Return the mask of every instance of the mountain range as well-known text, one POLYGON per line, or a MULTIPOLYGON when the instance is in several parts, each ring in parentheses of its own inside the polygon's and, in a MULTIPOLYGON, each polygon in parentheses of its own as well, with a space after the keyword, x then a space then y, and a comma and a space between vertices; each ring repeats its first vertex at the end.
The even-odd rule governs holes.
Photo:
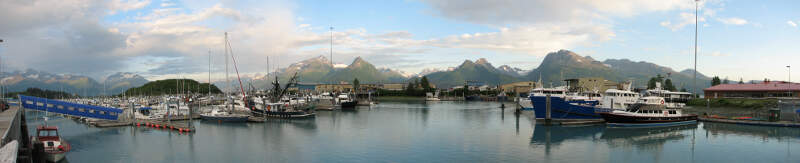
MULTIPOLYGON (((465 81, 476 81, 491 85, 503 84, 520 81, 537 81, 541 76, 544 86, 556 86, 563 85, 563 79, 586 77, 600 77, 616 82, 633 81, 635 87, 645 87, 649 79, 659 74, 670 77, 677 88, 700 89, 710 87, 710 78, 698 72, 697 86, 692 87, 694 71, 689 69, 678 72, 670 68, 647 62, 641 61, 637 62, 626 59, 608 59, 604 61, 598 61, 588 56, 583 56, 568 50, 560 50, 555 52, 548 53, 538 67, 530 70, 525 70, 505 65, 494 67, 486 58, 480 58, 474 61, 466 60, 457 66, 444 69, 428 68, 417 74, 413 74, 389 68, 378 68, 359 56, 349 65, 338 64, 334 65, 324 56, 313 57, 290 65, 267 74, 242 77, 242 81, 246 88, 263 88, 270 87, 270 83, 276 75, 283 84, 292 74, 297 73, 299 83, 331 83, 352 82, 354 78, 358 78, 361 83, 404 83, 412 79, 425 76, 434 84, 441 88, 446 88, 463 85, 465 81)), ((117 94, 129 88, 141 86, 150 81, 135 73, 121 72, 106 77, 103 84, 87 76, 64 74, 53 74, 36 70, 28 69, 23 71, 6 72, 0 73, 0 77, 7 87, 8 91, 22 91, 30 87, 35 87, 53 90, 63 90, 70 93, 81 95, 110 95, 117 94)), ((238 88, 238 82, 233 82, 237 79, 233 76, 231 85, 238 88)), ((225 81, 217 81, 214 85, 223 86, 225 81)))
POLYGON ((133 73, 123 72, 115 73, 105 78, 104 83, 99 82, 94 79, 87 76, 67 74, 56 74, 30 69, 25 70, 9 72, 0 72, 0 78, 5 87, 7 92, 14 92, 23 91, 28 88, 38 88, 50 90, 62 90, 66 92, 83 96, 108 95, 117 94, 129 88, 140 86, 148 82, 148 80, 141 76, 133 73))

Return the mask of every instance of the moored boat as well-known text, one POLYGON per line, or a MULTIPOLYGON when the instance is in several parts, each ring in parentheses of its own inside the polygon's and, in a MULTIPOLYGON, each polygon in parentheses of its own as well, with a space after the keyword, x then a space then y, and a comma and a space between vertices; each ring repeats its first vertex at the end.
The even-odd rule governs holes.
POLYGON ((277 103, 275 104, 268 104, 265 109, 254 109, 250 112, 256 117, 260 117, 283 118, 312 118, 316 116, 315 109, 315 105, 295 106, 298 107, 302 107, 299 109, 290 107, 288 104, 283 104, 289 109, 284 109, 280 108, 281 104, 277 103))
POLYGON ((247 115, 228 113, 230 112, 220 111, 216 109, 215 109, 210 112, 201 114, 200 116, 202 120, 210 121, 225 122, 247 122, 249 116, 247 115))
POLYGON ((69 152, 71 148, 70 144, 61 138, 58 132, 58 127, 54 126, 37 126, 37 135, 31 138, 33 142, 42 142, 44 149, 45 159, 50 162, 56 162, 60 161, 64 159, 67 152, 69 152))
POLYGON ((684 114, 681 108, 667 108, 663 97, 650 96, 641 98, 634 104, 624 110, 614 110, 610 112, 599 113, 610 126, 636 126, 640 127, 651 126, 663 126, 688 124, 694 122, 696 123, 697 115, 693 114, 684 114))

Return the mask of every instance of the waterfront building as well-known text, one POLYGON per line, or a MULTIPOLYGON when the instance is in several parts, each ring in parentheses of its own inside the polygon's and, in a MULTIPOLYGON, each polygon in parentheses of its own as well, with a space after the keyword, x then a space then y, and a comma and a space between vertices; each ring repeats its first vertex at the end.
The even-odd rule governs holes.
POLYGON ((407 84, 399 83, 383 83, 385 84, 381 84, 380 88, 386 90, 397 91, 401 91, 405 89, 406 85, 407 84))
POLYGON ((704 89, 705 97, 714 99, 715 98, 800 98, 800 83, 794 83, 782 81, 766 81, 761 83, 747 84, 721 84, 704 89))
POLYGON ((525 95, 529 94, 532 89, 536 87, 536 82, 530 81, 525 81, 523 82, 518 82, 505 84, 500 86, 501 91, 504 91, 508 93, 512 93, 516 95, 525 95))
POLYGON ((598 77, 589 77, 585 78, 579 78, 569 79, 563 80, 568 82, 569 90, 571 92, 604 92, 609 89, 622 89, 621 84, 598 77))
POLYGON ((351 84, 343 84, 339 83, 341 84, 319 84, 315 86, 315 90, 318 92, 349 92, 353 90, 353 85, 351 84))

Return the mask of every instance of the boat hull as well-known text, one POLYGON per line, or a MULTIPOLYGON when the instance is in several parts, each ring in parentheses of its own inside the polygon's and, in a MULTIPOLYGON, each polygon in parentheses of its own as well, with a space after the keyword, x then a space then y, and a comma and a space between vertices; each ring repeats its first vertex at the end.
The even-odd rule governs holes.
POLYGON ((347 102, 343 102, 340 104, 343 109, 354 109, 356 106, 358 102, 356 101, 351 101, 347 102))
POLYGON ((49 162, 58 162, 64 159, 66 154, 66 152, 46 152, 45 155, 45 159, 49 162))
POLYGON ((479 95, 469 95, 471 96, 466 96, 465 99, 467 101, 481 101, 481 99, 479 95))
POLYGON ((607 126, 612 127, 630 127, 634 128, 639 127, 664 127, 677 126, 695 124, 697 123, 697 120, 691 120, 687 121, 668 122, 658 123, 607 123, 607 126))
POLYGON ((521 110, 532 111, 533 109, 533 105, 530 100, 531 99, 520 99, 518 102, 518 104, 521 110))
POLYGON ((611 113, 602 113, 600 114, 607 123, 622 123, 633 124, 656 123, 668 123, 675 122, 694 121, 698 120, 696 115, 675 116, 669 117, 647 116, 641 116, 627 115, 611 113))
POLYGON ((258 109, 251 111, 251 112, 255 117, 260 117, 264 116, 274 118, 311 118, 315 117, 316 114, 312 112, 294 111, 287 112, 273 111, 266 111, 258 109))
POLYGON ((204 120, 209 121, 228 122, 247 122, 248 118, 248 116, 217 116, 201 115, 201 119, 204 120))
MULTIPOLYGON (((595 112, 596 107, 592 105, 587 105, 575 103, 571 103, 566 101, 560 97, 551 97, 551 119, 599 119, 603 118, 599 114, 595 112)), ((534 112, 537 119, 541 119, 546 118, 546 97, 542 96, 534 96, 530 97, 534 112)))

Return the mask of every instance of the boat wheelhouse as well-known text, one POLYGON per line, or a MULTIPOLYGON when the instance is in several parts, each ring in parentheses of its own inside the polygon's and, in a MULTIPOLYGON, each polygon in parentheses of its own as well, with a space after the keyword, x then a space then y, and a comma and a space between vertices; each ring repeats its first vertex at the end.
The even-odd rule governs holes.
POLYGON ((600 113, 604 120, 611 125, 622 124, 647 124, 651 123, 655 125, 674 123, 678 123, 690 121, 696 122, 697 118, 697 115, 691 114, 684 114, 682 109, 678 108, 667 108, 665 102, 664 98, 655 96, 642 97, 634 104, 624 110, 614 110, 610 112, 600 113))

